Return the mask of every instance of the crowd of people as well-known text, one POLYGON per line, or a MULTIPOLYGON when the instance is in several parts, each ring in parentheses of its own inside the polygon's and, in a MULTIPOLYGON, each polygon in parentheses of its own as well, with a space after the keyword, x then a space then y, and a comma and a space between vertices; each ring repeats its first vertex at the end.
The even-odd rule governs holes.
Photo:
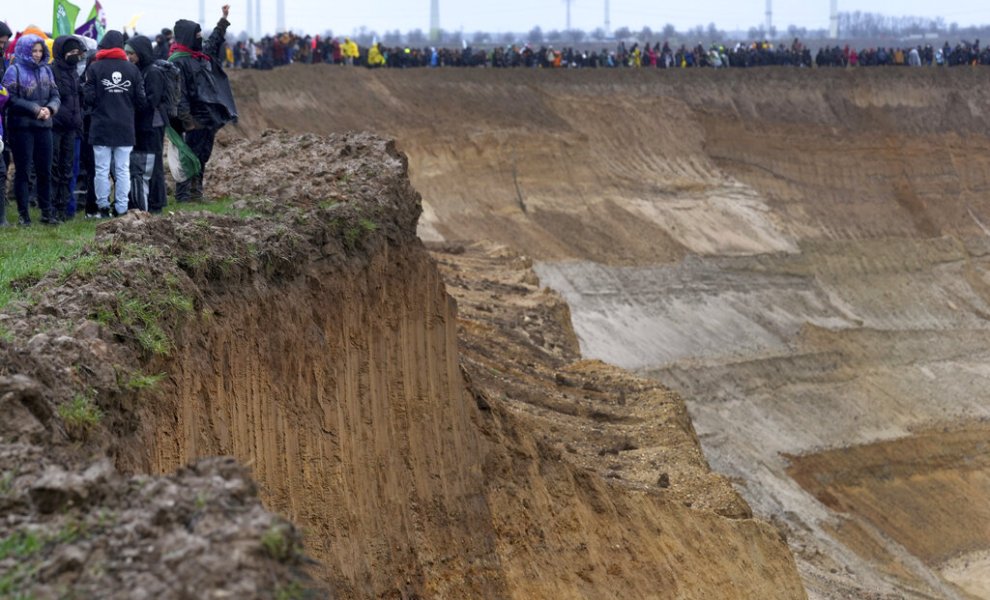
POLYGON ((709 68, 779 66, 829 67, 884 66, 927 66, 990 65, 990 49, 981 49, 978 39, 975 43, 961 42, 951 47, 947 41, 940 49, 931 46, 854 48, 822 46, 815 53, 798 39, 788 44, 763 41, 749 43, 671 46, 668 42, 647 44, 619 42, 616 47, 595 49, 567 47, 557 49, 546 45, 516 44, 477 50, 466 44, 459 48, 404 46, 388 46, 375 42, 363 48, 350 38, 342 40, 284 33, 276 36, 267 36, 257 41, 251 39, 235 42, 227 53, 227 64, 232 67, 267 69, 295 63, 316 64, 360 65, 372 68, 454 67, 605 68, 627 67, 636 68, 709 68))
POLYGON ((42 31, 31 28, 16 35, 0 21, 0 46, 3 58, 0 102, 0 226, 6 225, 6 181, 9 164, 15 165, 14 189, 20 225, 30 225, 29 201, 39 205, 42 224, 57 224, 74 216, 76 191, 85 189, 85 216, 101 219, 136 209, 160 212, 167 203, 164 139, 183 149, 200 164, 186 177, 176 177, 175 196, 177 202, 202 199, 204 174, 218 130, 238 117, 225 67, 268 69, 293 63, 355 65, 376 68, 451 67, 534 68, 733 68, 768 66, 827 67, 990 65, 990 49, 971 43, 885 48, 821 47, 814 53, 797 38, 787 45, 768 42, 679 46, 619 42, 615 47, 596 50, 520 44, 490 48, 386 47, 376 42, 364 48, 350 38, 330 39, 285 33, 255 40, 227 41, 229 4, 207 40, 197 23, 181 19, 152 39, 108 30, 99 41, 69 34, 50 41, 42 31))
POLYGON ((20 226, 32 225, 29 203, 37 202, 43 224, 56 225, 75 216, 75 189, 86 188, 85 215, 91 218, 107 218, 136 210, 159 212, 167 205, 164 145, 167 130, 171 141, 199 161, 188 177, 176 180, 175 197, 178 202, 202 199, 204 175, 218 129, 237 119, 236 105, 224 68, 229 4, 210 36, 205 40, 199 23, 182 19, 156 40, 112 30, 105 32, 99 41, 75 35, 60 36, 53 40, 33 27, 15 36, 8 26, 0 22, 0 46, 3 58, 0 92, 0 226, 8 225, 6 217, 8 167, 14 163, 14 193, 20 226))

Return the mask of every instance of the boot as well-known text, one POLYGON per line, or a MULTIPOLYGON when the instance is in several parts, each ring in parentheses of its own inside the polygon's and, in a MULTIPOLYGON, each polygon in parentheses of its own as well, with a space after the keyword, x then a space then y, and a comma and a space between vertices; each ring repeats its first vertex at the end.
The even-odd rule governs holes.
POLYGON ((200 202, 204 200, 203 193, 203 179, 202 175, 198 175, 191 180, 192 188, 192 197, 193 201, 200 202))
POLYGON ((176 183, 175 198, 177 202, 183 203, 192 201, 192 180, 176 183))

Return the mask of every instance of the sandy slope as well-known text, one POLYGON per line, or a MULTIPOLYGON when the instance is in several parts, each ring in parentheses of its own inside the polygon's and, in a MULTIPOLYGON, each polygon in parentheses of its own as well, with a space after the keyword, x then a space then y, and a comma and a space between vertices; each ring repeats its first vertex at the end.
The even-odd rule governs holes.
POLYGON ((394 137, 410 157, 411 177, 425 200, 420 235, 433 240, 492 240, 535 258, 541 281, 565 295, 584 355, 645 371, 684 395, 708 458, 718 470, 731 476, 756 511, 787 530, 811 596, 979 597, 986 588, 984 554, 990 547, 990 531, 979 508, 990 494, 985 461, 990 300, 989 104, 985 70, 926 70, 670 72, 369 71, 298 67, 273 73, 239 73, 235 80, 244 114, 242 135, 267 127, 320 131, 371 129, 394 137), (912 451, 898 470, 862 467, 891 460, 884 446, 912 451), (944 445, 956 449, 935 461, 931 454, 944 445))

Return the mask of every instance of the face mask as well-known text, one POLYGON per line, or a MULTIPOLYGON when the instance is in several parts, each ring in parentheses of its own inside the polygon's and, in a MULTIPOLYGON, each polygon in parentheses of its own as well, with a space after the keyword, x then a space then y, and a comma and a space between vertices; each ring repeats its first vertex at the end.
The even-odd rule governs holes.
POLYGON ((71 66, 74 66, 78 64, 83 57, 80 55, 72 55, 65 58, 66 63, 71 66))

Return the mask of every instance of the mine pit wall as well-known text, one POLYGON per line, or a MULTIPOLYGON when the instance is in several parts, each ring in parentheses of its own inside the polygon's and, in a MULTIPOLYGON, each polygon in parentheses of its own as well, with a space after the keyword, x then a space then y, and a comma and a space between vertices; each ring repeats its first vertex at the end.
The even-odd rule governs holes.
POLYGON ((456 352, 456 310, 430 260, 422 250, 385 248, 366 263, 344 271, 316 263, 301 277, 283 286, 235 289, 212 308, 215 315, 205 326, 186 331, 177 338, 176 361, 167 367, 175 388, 175 421, 157 426, 149 457, 151 471, 168 472, 199 456, 232 454, 249 466, 261 485, 263 502, 304 528, 307 548, 321 564, 314 572, 342 596, 367 597, 394 590, 447 594, 468 582, 487 595, 498 595, 483 564, 495 551, 483 493, 481 442, 472 424, 473 402, 464 392, 456 352), (425 564, 444 562, 448 579, 458 572, 463 579, 441 582, 434 576, 424 591, 425 564))
MULTIPOLYGON (((127 418, 112 452, 118 468, 127 473, 168 473, 201 456, 232 455, 251 470, 266 508, 289 518, 301 528, 317 595, 341 598, 396 597, 557 599, 562 598, 803 598, 803 591, 791 553, 775 528, 759 520, 727 518, 656 492, 632 491, 573 465, 494 397, 484 411, 463 378, 457 347, 457 312, 435 264, 414 233, 420 198, 409 185, 404 158, 386 141, 359 134, 318 141, 287 136, 266 140, 275 148, 323 143, 347 177, 347 196, 301 198, 284 205, 261 199, 250 204, 263 216, 247 218, 178 215, 170 219, 132 217, 111 222, 120 243, 167 246, 167 264, 195 305, 168 333, 174 346, 167 358, 151 358, 142 371, 169 375, 127 418)), ((264 188, 244 195, 263 197, 264 188)))
MULTIPOLYGON (((852 445, 861 447, 866 461, 878 452, 871 446, 933 430, 950 444, 984 418, 990 279, 985 238, 990 235, 990 95, 986 94, 986 69, 781 70, 548 72, 447 70, 404 73, 302 68, 234 76, 244 108, 246 130, 273 126, 296 130, 372 129, 396 138, 410 156, 412 179, 426 200, 422 235, 433 238, 501 241, 544 262, 538 268, 543 281, 566 295, 585 354, 650 373, 685 394, 710 461, 720 470, 744 481, 741 491, 760 515, 777 517, 789 533, 811 595, 893 593, 910 597, 965 597, 986 589, 986 534, 970 531, 935 555, 916 551, 917 528, 945 494, 803 488, 788 474, 788 456, 852 445), (886 522, 868 516, 875 506, 893 506, 907 516, 886 522)), ((959 452, 959 463, 932 466, 927 456, 914 460, 919 476, 967 483, 955 491, 980 504, 986 496, 986 469, 970 456, 986 456, 979 443, 959 452)), ((867 478, 857 464, 827 466, 806 478, 867 478)), ((919 477, 906 468, 904 487, 919 477)), ((955 540, 951 524, 940 535, 955 540)))
POLYGON ((568 464, 555 450, 497 406, 482 413, 462 379, 457 352, 456 309, 433 262, 419 245, 379 247, 369 258, 346 263, 318 259, 293 280, 276 282, 250 281, 208 301, 210 317, 194 322, 176 334, 175 360, 157 366, 168 372, 170 385, 144 424, 146 455, 121 465, 126 470, 170 471, 200 456, 232 455, 252 469, 266 507, 288 517, 302 529, 307 552, 319 562, 309 572, 339 598, 397 596, 544 599, 672 596, 697 599, 751 597, 791 599, 805 597, 793 560, 778 532, 761 520, 725 518, 657 495, 623 490, 568 464))

